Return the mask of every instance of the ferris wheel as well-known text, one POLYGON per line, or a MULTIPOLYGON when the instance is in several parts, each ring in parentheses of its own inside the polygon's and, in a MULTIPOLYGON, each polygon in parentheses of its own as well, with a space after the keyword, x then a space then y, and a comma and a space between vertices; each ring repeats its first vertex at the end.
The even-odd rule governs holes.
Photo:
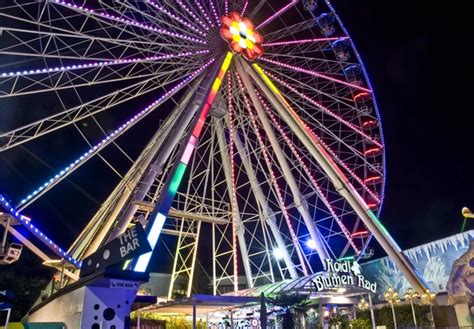
MULTIPOLYGON (((21 196, 7 190, 1 191, 2 205, 17 223, 25 227, 54 254, 72 266, 67 274, 73 282, 83 259, 105 243, 118 236, 131 224, 144 226, 153 250, 168 250, 173 256, 169 297, 173 297, 178 282, 186 282, 186 295, 191 293, 196 264, 211 264, 208 273, 215 294, 223 293, 223 286, 230 282, 235 291, 239 289, 239 276, 245 276, 248 287, 304 276, 323 269, 325 259, 362 258, 370 256, 369 243, 373 234, 413 283, 422 285, 396 245, 378 219, 384 196, 385 170, 383 134, 374 92, 353 42, 329 1, 230 1, 226 0, 104 1, 22 1, 1 5, 0 68, 0 98, 2 122, 0 133, 0 156, 5 157, 26 152, 30 144, 60 164, 55 173, 37 181, 37 187, 21 196), (39 200, 51 197, 66 180, 74 181, 83 171, 100 186, 106 171, 120 178, 91 218, 84 218, 83 230, 68 249, 62 249, 35 225, 35 219, 28 216, 31 209, 38 209, 39 200)), ((128 265, 136 271, 146 271, 151 261, 160 261, 149 252, 128 265)), ((43 260, 53 266, 57 260, 42 251, 43 260)))

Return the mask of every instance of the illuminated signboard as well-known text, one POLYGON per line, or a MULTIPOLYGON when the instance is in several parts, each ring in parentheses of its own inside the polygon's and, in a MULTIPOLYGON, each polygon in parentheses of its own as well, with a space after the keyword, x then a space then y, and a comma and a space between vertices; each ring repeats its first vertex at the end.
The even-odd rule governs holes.
POLYGON ((335 261, 331 259, 326 259, 325 262, 327 271, 319 274, 311 281, 317 292, 331 289, 350 286, 354 286, 376 293, 378 283, 367 280, 361 272, 361 268, 357 261, 351 261, 347 260, 341 261, 335 261))

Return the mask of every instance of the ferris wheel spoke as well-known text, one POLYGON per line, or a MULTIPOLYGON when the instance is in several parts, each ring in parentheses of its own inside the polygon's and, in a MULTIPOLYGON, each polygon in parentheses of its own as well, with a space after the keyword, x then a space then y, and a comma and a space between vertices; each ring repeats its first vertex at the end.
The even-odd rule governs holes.
POLYGON ((304 20, 299 22, 285 27, 277 30, 274 30, 268 33, 265 33, 265 39, 267 43, 280 40, 284 38, 291 37, 303 31, 313 28, 315 23, 314 18, 310 18, 312 19, 304 20))
POLYGON ((199 10, 199 12, 204 18, 211 27, 214 27, 214 24, 210 17, 205 10, 200 0, 193 0, 195 5, 196 5, 199 10))
POLYGON ((261 29, 265 26, 267 25, 275 19, 279 17, 298 3, 299 3, 299 0, 292 0, 284 6, 273 14, 258 25, 257 24, 257 29, 261 29))
POLYGON ((349 242, 357 253, 359 253, 359 250, 353 241, 350 233, 341 220, 328 200, 326 195, 323 192, 320 186, 317 182, 313 174, 303 160, 297 149, 290 139, 283 130, 276 118, 273 114, 269 107, 263 99, 259 93, 256 93, 260 101, 267 114, 270 118, 274 126, 279 132, 289 147, 294 156, 297 158, 298 162, 303 169, 306 174, 309 178, 319 197, 323 202, 326 207, 329 211, 339 226, 344 235, 349 242))
POLYGON ((288 229, 303 272, 306 275, 310 274, 306 266, 307 262, 292 224, 289 216, 283 195, 275 174, 273 168, 269 155, 266 150, 265 144, 259 132, 259 128, 257 124, 257 120, 251 108, 250 102, 245 94, 245 90, 239 76, 236 77, 239 84, 239 88, 241 89, 241 97, 242 97, 249 116, 250 116, 251 126, 254 132, 266 166, 265 171, 269 173, 272 188, 277 196, 278 207, 282 212, 284 218, 288 229))
MULTIPOLYGON (((194 7, 195 6, 189 6, 184 3, 184 1, 180 0, 176 0, 176 4, 177 2, 183 10, 191 16, 194 20, 198 22, 198 23, 205 31, 209 31, 209 27, 203 20, 198 17, 200 16, 199 12, 197 12, 193 11, 194 7)), ((179 9, 177 12, 181 12, 179 9)))
POLYGON ((294 47, 289 47, 290 46, 296 45, 311 44, 317 44, 326 43, 332 41, 342 40, 349 39, 348 37, 327 37, 325 38, 313 38, 294 40, 275 41, 273 42, 264 43, 263 46, 268 47, 288 47, 288 49, 289 50, 294 49, 294 47))
MULTIPOLYGON (((159 77, 154 77, 136 83, 113 92, 113 93, 102 96, 77 106, 24 126, 1 134, 0 137, 1 142, 0 147, 0 151, 4 151, 20 144, 28 142, 39 137, 96 114, 149 92, 160 88, 165 85, 178 81, 183 78, 177 76, 167 75, 165 81, 159 77)), ((192 71, 187 71, 192 75, 192 71)))
POLYGON ((308 102, 313 105, 317 109, 335 119, 353 131, 360 135, 365 139, 369 141, 374 145, 381 147, 383 146, 379 142, 375 140, 370 136, 363 132, 362 129, 356 126, 352 123, 331 111, 331 110, 299 91, 295 88, 291 86, 287 83, 271 74, 272 73, 265 72, 272 78, 292 92, 308 102))
POLYGON ((196 55, 196 53, 183 53, 175 56, 171 55, 157 56, 141 59, 136 58, 127 60, 122 60, 94 62, 82 64, 28 70, 13 72, 6 72, 0 73, 0 98, 55 91, 72 88, 84 87, 107 83, 120 82, 136 79, 146 79, 152 77, 156 78, 179 73, 186 70, 190 67, 197 66, 186 59, 196 55), (184 58, 180 64, 179 58, 184 58))
POLYGON ((148 31, 153 33, 165 35, 169 37, 185 40, 187 41, 204 45, 208 43, 203 40, 187 34, 183 34, 174 32, 152 24, 145 24, 134 20, 127 17, 118 16, 98 11, 97 13, 95 10, 76 5, 68 1, 68 2, 60 0, 48 0, 57 5, 65 7, 77 12, 81 13, 89 17, 93 17, 97 21, 101 21, 108 25, 116 28, 120 28, 121 23, 122 24, 148 31))
MULTIPOLYGON (((153 0, 148 0, 146 3, 153 7, 173 20, 184 26, 195 33, 199 34, 202 37, 206 38, 207 34, 193 24, 192 24, 187 20, 181 18, 169 10, 165 8, 166 7, 162 5, 153 0)), ((174 9, 176 8, 171 8, 174 9)))
POLYGON ((195 71, 190 75, 157 99, 123 124, 82 155, 40 186, 20 201, 18 209, 23 209, 28 206, 61 181, 72 173, 98 153, 139 122, 145 117, 159 107, 180 90, 185 87, 204 71, 213 61, 209 61, 206 65, 195 71))
POLYGON ((371 93, 371 90, 361 86, 326 75, 319 72, 308 69, 301 67, 270 59, 263 57, 258 58, 264 62, 272 64, 288 69, 294 70, 294 71, 311 75, 315 77, 331 81, 348 87, 366 92, 371 93))
MULTIPOLYGON (((128 29, 129 25, 124 25, 119 29, 117 24, 110 24, 110 22, 97 20, 92 17, 78 13, 72 16, 65 16, 64 11, 58 11, 56 6, 52 10, 49 1, 43 2, 36 2, 32 3, 35 7, 31 8, 25 4, 18 5, 15 9, 19 9, 20 12, 14 10, 12 14, 4 10, 0 11, 0 16, 4 17, 12 21, 22 22, 22 25, 31 25, 30 31, 39 31, 43 33, 55 33, 59 34, 85 38, 93 40, 106 40, 110 43, 116 43, 120 45, 133 42, 137 43, 148 44, 152 42, 158 45, 163 44, 165 40, 167 44, 176 47, 175 39, 166 35, 162 35, 162 40, 152 40, 151 36, 157 37, 157 33, 148 31, 148 35, 142 31, 138 32, 128 29), (82 24, 75 25, 70 22, 77 20, 82 19, 82 24), (35 16, 31 13, 42 13, 35 16), (86 24, 93 20, 94 24, 86 24), (39 5, 44 7, 40 8, 35 8, 39 5)), ((185 42, 181 46, 185 46, 191 43, 185 42)), ((64 44, 69 43, 65 40, 64 44)))

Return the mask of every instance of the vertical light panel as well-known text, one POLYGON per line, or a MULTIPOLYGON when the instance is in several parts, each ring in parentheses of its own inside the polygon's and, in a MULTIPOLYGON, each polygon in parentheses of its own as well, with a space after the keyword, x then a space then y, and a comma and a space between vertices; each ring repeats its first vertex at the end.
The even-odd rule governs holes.
POLYGON ((195 123, 191 134, 188 139, 185 147, 178 164, 170 174, 173 175, 166 191, 163 191, 164 197, 160 199, 161 203, 159 206, 157 215, 151 218, 152 221, 151 228, 148 233, 147 237, 151 247, 152 251, 139 257, 137 263, 133 266, 133 270, 139 272, 144 272, 148 266, 154 249, 158 240, 165 222, 168 213, 186 170, 189 161, 194 151, 209 112, 222 83, 223 78, 231 63, 233 56, 232 52, 228 52, 222 64, 218 74, 212 85, 206 100, 200 112, 198 112, 199 117, 195 123))

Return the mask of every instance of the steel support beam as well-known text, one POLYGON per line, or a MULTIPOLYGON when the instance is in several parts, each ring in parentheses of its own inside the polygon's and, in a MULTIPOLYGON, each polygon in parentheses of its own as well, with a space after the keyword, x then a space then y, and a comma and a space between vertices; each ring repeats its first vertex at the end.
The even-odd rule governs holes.
POLYGON ((257 114, 274 151, 286 181, 289 186, 293 196, 296 207, 303 219, 307 228, 311 238, 315 242, 317 253, 324 268, 325 266, 325 259, 329 259, 330 257, 325 247, 321 233, 319 232, 313 219, 310 214, 307 203, 300 191, 287 160, 274 132, 272 126, 267 117, 264 109, 258 98, 254 86, 243 65, 248 65, 245 61, 238 57, 237 64, 237 70, 257 112, 257 114))

